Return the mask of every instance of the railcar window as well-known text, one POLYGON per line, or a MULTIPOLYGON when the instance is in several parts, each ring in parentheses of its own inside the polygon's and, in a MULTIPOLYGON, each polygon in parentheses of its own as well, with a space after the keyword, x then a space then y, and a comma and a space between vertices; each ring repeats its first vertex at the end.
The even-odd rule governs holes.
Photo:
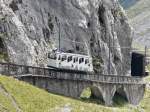
POLYGON ((84 58, 80 58, 79 60, 79 64, 83 63, 84 62, 84 58))
POLYGON ((68 62, 72 61, 72 56, 69 56, 68 58, 68 62))
POLYGON ((60 60, 64 61, 68 58, 66 56, 62 56, 62 59, 60 60))
POLYGON ((59 54, 58 59, 59 60, 61 60, 61 56, 59 54))
POLYGON ((85 61, 85 64, 88 64, 89 62, 89 60, 87 58, 85 61))
POLYGON ((78 62, 78 57, 76 57, 76 62, 78 62))
POLYGON ((76 62, 76 58, 74 56, 73 62, 75 63, 76 62))

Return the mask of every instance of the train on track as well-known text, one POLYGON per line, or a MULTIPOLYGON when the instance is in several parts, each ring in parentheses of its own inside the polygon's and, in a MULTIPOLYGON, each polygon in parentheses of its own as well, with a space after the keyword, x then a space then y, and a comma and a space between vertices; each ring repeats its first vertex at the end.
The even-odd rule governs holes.
POLYGON ((49 62, 48 60, 48 67, 50 68, 62 70, 72 71, 85 72, 93 72, 93 68, 92 57, 85 55, 71 53, 57 52, 58 51, 50 53, 48 55, 49 62))

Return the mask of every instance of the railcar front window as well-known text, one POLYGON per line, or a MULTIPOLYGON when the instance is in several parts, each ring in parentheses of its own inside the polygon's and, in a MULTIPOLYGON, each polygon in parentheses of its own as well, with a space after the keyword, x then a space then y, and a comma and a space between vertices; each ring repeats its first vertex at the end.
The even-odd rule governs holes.
POLYGON ((54 56, 54 60, 58 59, 57 58, 56 53, 54 56))
POLYGON ((53 59, 56 60, 57 58, 56 54, 49 53, 48 56, 49 59, 53 59))
POLYGON ((88 64, 89 62, 89 60, 87 58, 85 61, 85 64, 88 64))
POLYGON ((51 54, 49 53, 48 53, 48 57, 49 59, 51 54))

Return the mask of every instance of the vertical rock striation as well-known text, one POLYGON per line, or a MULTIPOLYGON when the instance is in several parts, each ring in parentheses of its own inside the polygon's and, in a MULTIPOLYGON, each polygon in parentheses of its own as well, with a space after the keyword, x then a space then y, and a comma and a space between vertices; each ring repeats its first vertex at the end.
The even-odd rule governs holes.
POLYGON ((130 58, 131 36, 131 29, 127 19, 124 13, 117 0, 0 0, 0 38, 4 44, 10 61, 16 63, 21 64, 41 66, 46 66, 47 60, 47 53, 53 49, 59 47, 59 28, 61 36, 60 47, 62 51, 67 52, 71 52, 89 55, 93 57, 94 70, 103 74, 128 75, 128 71, 130 70, 130 58), (122 49, 119 47, 129 47, 129 49, 122 49))

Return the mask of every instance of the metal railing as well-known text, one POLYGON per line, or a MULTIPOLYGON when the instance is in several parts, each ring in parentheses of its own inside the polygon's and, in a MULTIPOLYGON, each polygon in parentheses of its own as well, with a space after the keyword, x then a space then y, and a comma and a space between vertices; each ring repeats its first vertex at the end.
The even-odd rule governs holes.
POLYGON ((47 77, 55 79, 75 80, 82 81, 89 81, 94 82, 109 83, 126 84, 143 84, 143 81, 141 77, 122 76, 112 75, 93 74, 88 73, 84 74, 77 72, 78 73, 73 72, 69 72, 61 70, 58 70, 46 68, 36 67, 23 65, 19 65, 10 63, 0 63, 0 73, 3 74, 10 76, 17 77, 17 78, 20 77, 34 76, 39 77, 47 77))

